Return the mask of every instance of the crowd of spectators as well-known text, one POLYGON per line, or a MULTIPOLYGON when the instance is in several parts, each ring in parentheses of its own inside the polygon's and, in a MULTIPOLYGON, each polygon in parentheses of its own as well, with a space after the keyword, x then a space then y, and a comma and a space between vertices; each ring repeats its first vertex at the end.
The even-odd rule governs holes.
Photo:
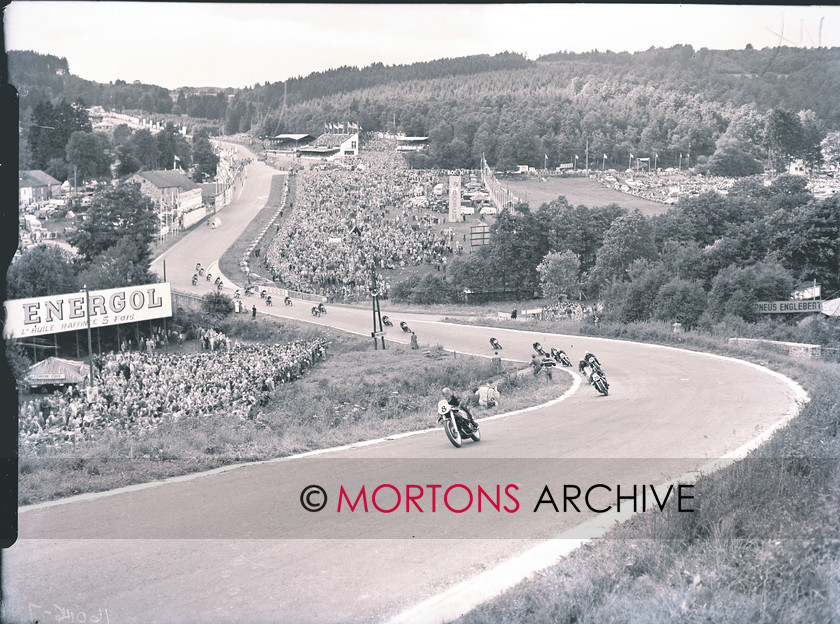
POLYGON ((603 312, 603 305, 599 303, 595 305, 572 301, 565 301, 554 304, 548 305, 542 307, 542 318, 547 319, 565 319, 580 322, 589 317, 597 318, 598 314, 603 312))
POLYGON ((670 204, 676 203, 680 197, 696 195, 712 191, 726 195, 735 182, 735 178, 697 175, 693 173, 668 169, 652 173, 643 170, 622 172, 611 171, 594 173, 595 178, 606 186, 647 200, 670 204))
POLYGON ((214 413, 228 415, 232 418, 253 419, 261 405, 266 403, 277 385, 293 382, 326 356, 327 343, 323 340, 303 341, 272 345, 229 343, 222 333, 204 333, 215 344, 229 344, 227 349, 210 349, 195 353, 167 353, 152 351, 128 351, 108 354, 94 362, 96 384, 80 389, 76 386, 24 402, 19 411, 19 439, 21 452, 95 439, 102 435, 124 434, 141 437, 168 419, 191 419, 214 413))
POLYGON ((265 265, 277 282, 292 290, 312 293, 340 300, 364 298, 368 295, 372 272, 377 271, 377 284, 382 295, 386 283, 380 271, 403 266, 441 263, 446 255, 453 253, 453 239, 450 231, 435 231, 431 221, 424 222, 420 211, 412 207, 411 201, 416 187, 421 186, 429 192, 440 180, 440 173, 410 170, 391 145, 371 142, 355 161, 353 167, 301 171, 298 175, 294 211, 270 244, 265 255, 265 265))
POLYGON ((219 350, 228 350, 231 345, 231 341, 224 333, 216 331, 212 329, 196 328, 196 331, 202 350, 212 351, 219 350))

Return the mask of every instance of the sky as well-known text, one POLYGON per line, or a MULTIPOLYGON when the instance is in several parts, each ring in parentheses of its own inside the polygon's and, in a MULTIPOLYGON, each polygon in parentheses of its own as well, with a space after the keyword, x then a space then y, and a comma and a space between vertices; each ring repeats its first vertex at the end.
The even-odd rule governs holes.
POLYGON ((757 49, 782 45, 805 47, 840 47, 840 6, 624 4, 290 4, 95 2, 15 0, 5 8, 4 21, 6 50, 29 50, 67 58, 71 74, 104 84, 119 79, 157 85, 172 89, 180 87, 244 87, 266 82, 276 82, 342 66, 363 67, 375 62, 392 65, 506 51, 524 53, 531 59, 557 51, 635 51, 690 43, 695 49, 743 49, 748 43, 757 49))

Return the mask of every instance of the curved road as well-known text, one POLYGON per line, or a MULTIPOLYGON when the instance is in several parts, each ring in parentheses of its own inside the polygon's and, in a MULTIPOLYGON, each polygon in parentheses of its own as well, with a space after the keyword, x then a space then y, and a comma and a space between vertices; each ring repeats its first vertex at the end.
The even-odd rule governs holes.
MULTIPOLYGON (((566 399, 541 408, 482 422, 483 441, 454 450, 439 429, 302 457, 247 466, 201 476, 23 509, 19 515, 20 539, 3 557, 3 621, 50 620, 59 608, 92 614, 106 611, 110 622, 379 622, 556 536, 589 537, 581 525, 595 513, 556 513, 545 505, 532 511, 547 484, 561 506, 563 486, 661 484, 738 449, 790 413, 796 398, 788 382, 763 370, 733 360, 661 347, 608 340, 446 324, 430 314, 400 314, 416 331, 421 344, 439 344, 459 352, 491 355, 489 335, 499 338, 506 358, 527 361, 533 340, 566 349, 575 362, 586 348, 598 354, 612 383, 609 397, 601 397, 584 382, 566 399), (341 487, 355 496, 364 484, 367 493, 384 484, 377 504, 392 513, 336 511, 341 487), (468 507, 467 489, 479 499, 478 486, 491 494, 500 486, 499 511, 485 497, 483 513, 477 513, 477 500, 462 514, 441 506, 443 491, 459 483, 446 503, 454 509, 468 507), (306 513, 299 500, 303 487, 323 485, 329 503, 322 513, 306 513), (516 483, 512 498, 505 496, 505 486, 516 483), (416 508, 405 500, 412 485, 416 508), (441 496, 432 512, 432 494, 441 496)), ((221 212, 221 228, 199 228, 166 252, 167 276, 175 290, 189 290, 195 261, 210 266, 264 205, 274 170, 258 161, 248 167, 248 181, 238 200, 221 212)), ((369 335, 370 311, 333 305, 326 316, 314 320, 305 302, 270 308, 254 297, 261 314, 282 315, 369 335)), ((600 490, 593 507, 615 504, 615 498, 600 490)), ((398 327, 388 329, 388 339, 408 342, 398 327)), ((210 290, 204 281, 194 291, 210 290)), ((692 504, 702 505, 701 492, 692 504)))

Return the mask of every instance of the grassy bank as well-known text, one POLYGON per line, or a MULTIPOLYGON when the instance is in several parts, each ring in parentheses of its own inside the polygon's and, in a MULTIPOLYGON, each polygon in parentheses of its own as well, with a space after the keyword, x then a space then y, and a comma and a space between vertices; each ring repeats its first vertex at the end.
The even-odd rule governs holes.
MULTIPOLYGON (((253 420, 242 420, 224 413, 210 413, 198 418, 176 420, 164 418, 158 427, 133 435, 112 433, 91 441, 20 456, 19 503, 24 505, 86 492, 99 491, 196 472, 234 463, 268 459, 371 439, 405 431, 435 427, 435 407, 441 388, 448 385, 464 397, 478 383, 500 378, 504 411, 530 406, 558 397, 571 385, 570 377, 556 374, 553 382, 511 375, 519 366, 508 365, 498 375, 489 359, 452 355, 440 349, 416 351, 392 344, 386 351, 375 351, 368 339, 287 322, 229 320, 217 327, 240 342, 278 343, 323 337, 331 342, 326 359, 293 383, 279 386, 253 420)), ((499 406, 491 409, 476 408, 473 413, 479 418, 503 411, 499 406)))
MULTIPOLYGON (((695 490, 702 494, 695 513, 638 514, 599 540, 594 540, 551 567, 462 617, 462 623, 521 621, 563 623, 638 622, 836 622, 840 616, 840 458, 840 366, 827 362, 796 360, 769 352, 732 349, 718 337, 693 333, 677 337, 665 327, 642 326, 590 327, 586 333, 684 346, 741 357, 779 371, 801 384, 812 398, 799 415, 747 458, 698 480, 695 490), (659 539, 639 539, 654 534, 659 539)), ((549 328, 540 323, 540 331, 564 331, 562 325, 549 328)))

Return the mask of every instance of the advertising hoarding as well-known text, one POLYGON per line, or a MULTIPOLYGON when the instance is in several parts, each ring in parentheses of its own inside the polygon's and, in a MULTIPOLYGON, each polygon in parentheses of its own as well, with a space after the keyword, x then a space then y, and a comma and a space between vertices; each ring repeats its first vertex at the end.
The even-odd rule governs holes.
POLYGON ((51 334, 82 329, 88 327, 87 312, 90 316, 90 327, 95 328, 172 316, 171 292, 169 282, 101 290, 83 291, 65 294, 25 299, 8 300, 4 302, 6 316, 3 336, 8 339, 51 334))

